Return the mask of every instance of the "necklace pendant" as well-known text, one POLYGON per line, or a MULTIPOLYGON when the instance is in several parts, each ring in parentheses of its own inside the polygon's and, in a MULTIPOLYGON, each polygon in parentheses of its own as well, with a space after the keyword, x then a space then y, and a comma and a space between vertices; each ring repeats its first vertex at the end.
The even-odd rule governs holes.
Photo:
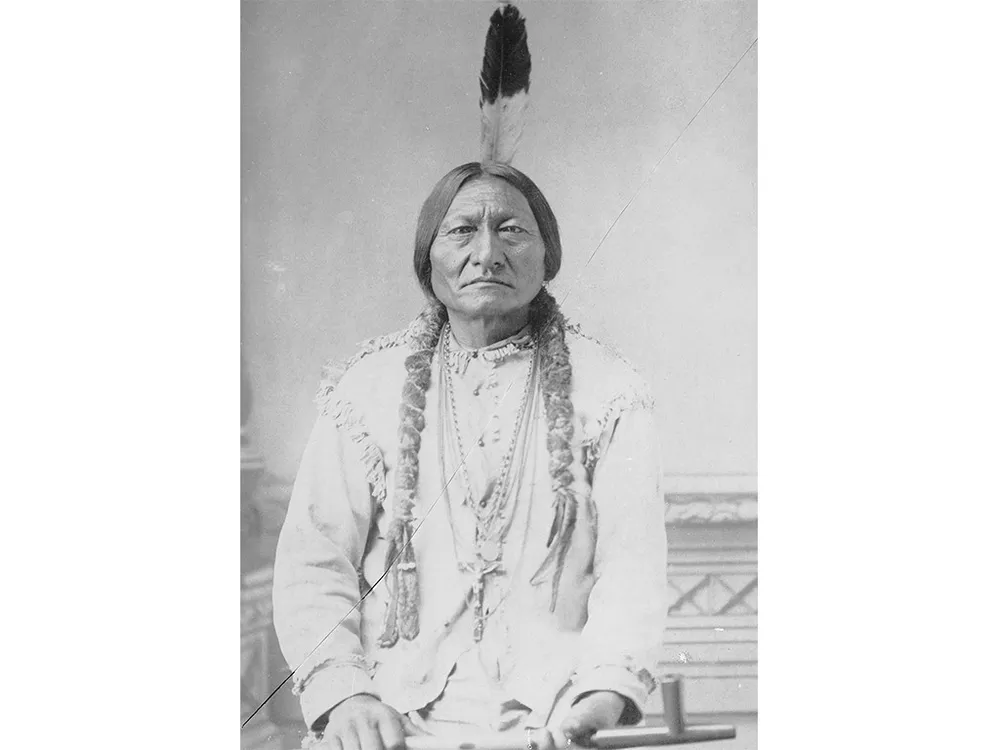
POLYGON ((485 563, 493 563, 499 561, 501 554, 501 545, 495 540, 489 539, 480 543, 477 550, 477 554, 485 563))
POLYGON ((485 616, 483 613, 481 599, 477 603, 477 607, 474 614, 473 639, 477 644, 482 641, 485 627, 485 616))

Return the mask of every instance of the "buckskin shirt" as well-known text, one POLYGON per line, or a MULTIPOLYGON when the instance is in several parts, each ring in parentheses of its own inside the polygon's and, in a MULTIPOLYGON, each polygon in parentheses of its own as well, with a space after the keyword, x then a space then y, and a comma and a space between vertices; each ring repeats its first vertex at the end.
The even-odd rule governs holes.
POLYGON ((413 542, 419 576, 419 635, 386 648, 378 644, 389 600, 390 576, 383 579, 398 440, 399 406, 412 328, 369 342, 344 368, 330 369, 317 397, 321 412, 305 451, 278 546, 274 580, 275 625, 308 726, 346 698, 369 693, 436 732, 451 725, 493 730, 556 725, 579 696, 595 690, 616 691, 628 700, 623 722, 638 722, 651 689, 666 613, 666 540, 651 397, 641 379, 625 361, 569 325, 565 333, 573 370, 574 470, 578 515, 552 612, 553 559, 546 547, 554 511, 543 408, 538 397, 517 458, 519 475, 506 505, 510 518, 500 568, 484 577, 482 637, 474 640, 473 573, 461 563, 471 560, 475 518, 469 504, 488 493, 509 450, 533 355, 533 342, 526 331, 486 349, 465 351, 451 338, 447 363, 453 396, 442 393, 442 355, 435 355, 421 441, 413 542), (450 419, 456 423, 468 459, 463 473, 455 440, 444 440, 450 419))

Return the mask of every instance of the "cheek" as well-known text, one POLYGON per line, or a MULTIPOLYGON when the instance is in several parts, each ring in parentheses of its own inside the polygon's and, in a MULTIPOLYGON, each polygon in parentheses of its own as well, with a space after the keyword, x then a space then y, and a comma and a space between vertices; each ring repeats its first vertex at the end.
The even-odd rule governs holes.
POLYGON ((530 279, 533 281, 537 280, 540 284, 544 279, 544 247, 540 247, 533 245, 520 251, 516 255, 520 273, 526 280, 530 279))
POLYGON ((439 247, 432 246, 430 254, 431 278, 431 287, 439 298, 450 297, 455 290, 461 271, 461 264, 456 257, 458 254, 448 252, 439 247))
POLYGON ((448 256, 439 248, 432 246, 429 256, 431 269, 431 273, 432 277, 445 277, 449 274, 448 256))

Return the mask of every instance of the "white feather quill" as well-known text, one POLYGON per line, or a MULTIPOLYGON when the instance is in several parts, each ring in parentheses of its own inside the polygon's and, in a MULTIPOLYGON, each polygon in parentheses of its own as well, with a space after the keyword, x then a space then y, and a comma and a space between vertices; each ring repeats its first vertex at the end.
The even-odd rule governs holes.
POLYGON ((482 70, 480 76, 480 101, 481 117, 480 158, 482 162, 498 162, 508 164, 512 161, 523 132, 529 98, 528 94, 531 64, 524 19, 513 5, 506 5, 492 15, 486 39, 482 70))

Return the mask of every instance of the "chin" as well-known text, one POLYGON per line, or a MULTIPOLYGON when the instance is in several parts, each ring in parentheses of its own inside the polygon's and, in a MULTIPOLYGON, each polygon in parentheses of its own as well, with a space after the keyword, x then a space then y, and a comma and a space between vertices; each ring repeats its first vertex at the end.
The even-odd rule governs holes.
POLYGON ((514 290, 503 288, 501 293, 484 293, 480 292, 470 299, 460 299, 457 305, 461 313, 468 317, 500 317, 518 312, 529 303, 521 303, 514 295, 514 290))

